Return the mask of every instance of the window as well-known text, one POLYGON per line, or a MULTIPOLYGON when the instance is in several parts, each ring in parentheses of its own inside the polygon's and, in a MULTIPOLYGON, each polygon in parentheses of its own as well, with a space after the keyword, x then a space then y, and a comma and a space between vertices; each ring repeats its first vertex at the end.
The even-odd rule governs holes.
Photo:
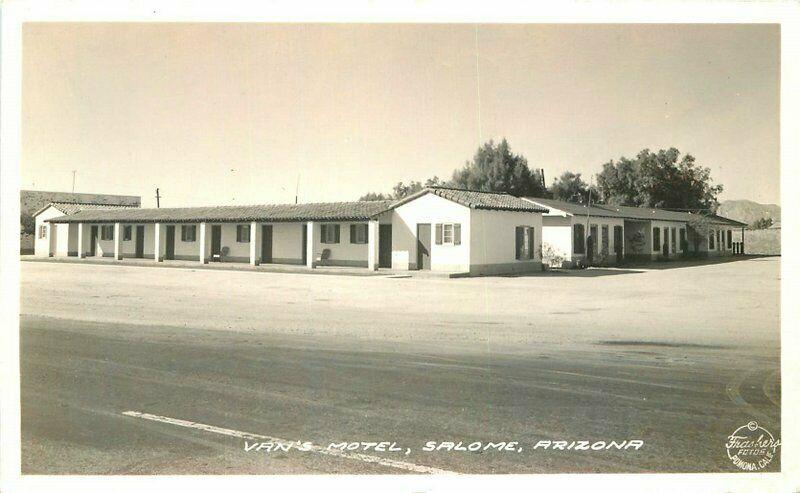
POLYGON ((720 239, 721 235, 721 231, 719 230, 716 231, 716 236, 717 248, 720 249, 721 249, 721 243, 720 239))
POLYGON ((350 224, 350 244, 366 244, 368 241, 368 224, 350 224))
POLYGON ((40 225, 39 229, 38 238, 42 239, 47 237, 47 226, 45 225, 40 225))
POLYGON ((623 226, 614 226, 614 252, 618 255, 622 255, 624 249, 623 230, 623 226))
POLYGON ((438 245, 461 245, 461 223, 441 223, 436 225, 436 239, 435 243, 438 245))
POLYGON ((132 226, 128 225, 123 227, 123 241, 131 241, 132 237, 132 226))
POLYGON ((573 227, 573 252, 576 254, 585 254, 585 229, 583 224, 575 224, 573 227))
POLYGON ((535 236, 533 227, 521 226, 517 226, 515 231, 516 235, 516 254, 515 258, 518 260, 530 260, 535 258, 535 243, 534 238, 535 236))
POLYGON ((671 228, 670 243, 671 252, 674 253, 677 251, 677 247, 676 242, 677 244, 676 232, 676 228, 672 227, 674 228, 671 228))
POLYGON ((444 224, 443 227, 443 243, 446 244, 452 244, 453 242, 453 224, 444 224))
POLYGON ((715 248, 714 235, 714 231, 711 231, 709 235, 709 243, 708 248, 709 250, 713 250, 715 248))
POLYGON ((680 230, 680 243, 679 241, 680 250, 683 251, 686 249, 687 240, 686 235, 686 229, 682 228, 680 230))
POLYGON ((609 229, 608 225, 601 225, 601 252, 605 255, 609 255, 609 229))
POLYGON ((589 240, 592 244, 592 252, 597 253, 600 246, 598 245, 599 241, 597 241, 597 224, 592 224, 589 228, 589 240))
POLYGON ((340 241, 340 225, 336 224, 321 224, 321 243, 326 244, 338 244, 340 241))
POLYGON ((250 243, 250 225, 237 225, 237 243, 250 243))
POLYGON ((101 240, 113 240, 114 238, 114 226, 112 225, 104 225, 102 226, 101 227, 101 240))
POLYGON ((733 231, 729 230, 727 232, 727 245, 728 249, 731 249, 732 247, 732 232, 733 231))
MULTIPOLYGON (((196 241, 196 225, 181 225, 181 241, 186 242, 192 242, 196 241)), ((249 232, 248 234, 248 242, 249 240, 249 232)))
POLYGON ((660 228, 653 228, 653 251, 659 251, 660 249, 661 243, 660 236, 661 232, 660 228))

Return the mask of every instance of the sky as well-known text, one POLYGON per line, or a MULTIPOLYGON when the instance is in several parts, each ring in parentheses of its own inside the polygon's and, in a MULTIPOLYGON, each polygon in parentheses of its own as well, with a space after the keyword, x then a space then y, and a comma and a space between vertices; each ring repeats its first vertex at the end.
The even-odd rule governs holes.
POLYGON ((22 189, 70 191, 76 170, 75 192, 141 195, 145 206, 155 206, 155 188, 160 188, 162 207, 294 202, 296 191, 300 202, 355 200, 368 191, 388 192, 399 181, 446 177, 472 157, 480 142, 506 137, 513 151, 526 157, 531 167, 544 169, 547 183, 566 170, 583 173, 585 180, 599 172, 603 163, 647 149, 676 148, 695 157, 725 189, 720 198, 779 203, 779 67, 780 33, 778 25, 638 25, 300 24, 32 23, 23 27, 22 189))

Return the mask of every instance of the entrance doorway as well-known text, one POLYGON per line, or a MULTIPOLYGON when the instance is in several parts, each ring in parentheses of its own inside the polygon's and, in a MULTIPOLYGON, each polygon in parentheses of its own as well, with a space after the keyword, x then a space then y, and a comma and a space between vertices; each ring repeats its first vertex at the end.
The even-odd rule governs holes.
POLYGON ((621 263, 623 260, 623 230, 622 226, 614 226, 614 250, 616 255, 616 259, 617 263, 621 263))
POLYGON ((272 249, 273 231, 272 225, 262 225, 262 232, 261 237, 262 241, 261 248, 261 263, 273 263, 272 253, 272 249))
POLYGON ((166 243, 165 260, 174 260, 175 248, 175 225, 166 225, 166 243))
POLYGON ((302 230, 302 250, 301 255, 302 261, 302 265, 307 265, 308 260, 307 255, 308 250, 307 247, 308 238, 307 231, 307 224, 301 224, 302 230))
POLYGON ((431 224, 417 224, 417 270, 430 270, 431 268, 430 250, 431 244, 431 224))
POLYGON ((136 233, 135 258, 144 258, 144 241, 145 227, 142 225, 136 225, 136 233))
POLYGON ((92 225, 90 235, 90 245, 89 256, 96 256, 97 251, 97 247, 98 225, 92 225))
POLYGON ((392 268, 392 224, 381 224, 379 227, 379 268, 392 268))
POLYGON ((212 259, 219 256, 221 252, 221 225, 212 225, 211 232, 211 255, 212 259))

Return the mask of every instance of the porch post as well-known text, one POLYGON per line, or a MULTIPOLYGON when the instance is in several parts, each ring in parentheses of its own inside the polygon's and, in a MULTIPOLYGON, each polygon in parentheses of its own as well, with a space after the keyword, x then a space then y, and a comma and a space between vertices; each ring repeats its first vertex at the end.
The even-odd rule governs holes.
POLYGON ((310 269, 315 268, 314 257, 314 243, 315 245, 314 230, 315 230, 313 221, 308 221, 306 224, 306 266, 310 269))
POLYGON ((260 255, 261 251, 261 238, 259 224, 254 221, 250 223, 250 265, 255 266, 259 265, 261 261, 260 255))
POLYGON ((199 224, 199 262, 202 264, 207 264, 209 255, 208 254, 209 250, 207 240, 208 240, 207 229, 207 222, 203 222, 199 224))
POLYGON ((161 237, 162 223, 154 223, 154 260, 157 262, 163 262, 163 257, 161 251, 161 247, 162 241, 161 237))
POLYGON ((122 260, 122 227, 121 223, 117 222, 114 225, 114 256, 115 260, 122 260))
POLYGON ((85 252, 84 241, 84 223, 80 222, 77 224, 78 230, 78 258, 86 258, 85 252))
POLYGON ((743 255, 745 254, 745 229, 743 226, 741 229, 741 241, 740 254, 743 255))
POLYGON ((368 270, 374 271, 378 269, 378 256, 379 248, 378 221, 370 220, 368 223, 368 270))

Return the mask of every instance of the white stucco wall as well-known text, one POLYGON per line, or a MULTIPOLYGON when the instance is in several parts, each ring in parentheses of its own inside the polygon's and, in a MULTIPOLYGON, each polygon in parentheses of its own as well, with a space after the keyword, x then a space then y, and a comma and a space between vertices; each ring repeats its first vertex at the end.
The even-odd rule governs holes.
POLYGON ((478 274, 536 270, 541 269, 541 250, 543 230, 542 214, 536 213, 472 209, 471 214, 470 260, 470 272, 478 274), (533 228, 534 240, 533 259, 516 260, 516 229, 519 225, 533 228))
POLYGON ((571 217, 551 215, 545 215, 542 219, 543 225, 542 238, 542 242, 550 245, 565 261, 569 261, 573 260, 572 243, 573 236, 572 227, 573 222, 571 217))
MULTIPOLYGON (((34 255, 39 256, 46 257, 51 255, 51 235, 48 227, 44 238, 39 237, 40 227, 49 225, 46 220, 65 215, 53 206, 49 206, 38 215, 35 218, 34 245, 34 255)), ((56 236, 52 252, 55 255, 58 248, 58 236, 56 236)), ((64 235, 62 239, 66 238, 67 230, 65 227, 59 232, 56 226, 57 235, 60 234, 64 235)))
POLYGON ((663 245, 665 238, 665 228, 669 231, 668 241, 670 258, 675 257, 683 253, 680 242, 680 229, 686 229, 686 222, 670 221, 662 221, 652 220, 650 223, 650 236, 647 248, 650 250, 653 258, 657 258, 662 255, 661 247, 657 248, 653 248, 653 229, 658 228, 661 230, 660 235, 660 245, 663 245), (672 246, 672 229, 675 228, 675 247, 672 246))
POLYGON ((433 194, 428 193, 395 209, 392 218, 392 268, 400 270, 416 269, 417 259, 417 224, 431 224, 431 269, 440 271, 469 272, 470 256, 470 209, 466 207, 433 194), (435 245, 435 227, 436 223, 461 223, 461 245, 435 245))
POLYGON ((367 222, 319 222, 314 224, 314 258, 317 259, 324 249, 328 249, 331 252, 329 260, 323 263, 329 265, 333 265, 337 264, 341 265, 360 266, 366 267, 368 259, 368 243, 358 244, 350 243, 350 224, 360 224, 367 225, 367 222), (323 224, 332 226, 338 224, 340 228, 340 234, 339 243, 322 243, 321 232, 323 224))

